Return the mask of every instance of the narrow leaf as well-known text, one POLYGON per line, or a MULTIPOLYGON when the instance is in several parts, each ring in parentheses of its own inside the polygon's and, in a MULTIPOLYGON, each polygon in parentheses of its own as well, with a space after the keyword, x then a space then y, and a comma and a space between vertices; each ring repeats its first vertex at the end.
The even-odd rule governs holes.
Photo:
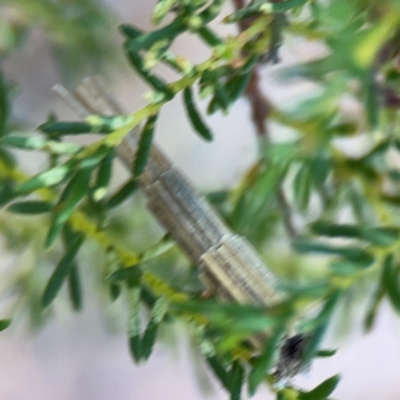
POLYGON ((157 334, 159 324, 162 321, 166 314, 168 309, 168 302, 164 297, 160 297, 156 302, 153 308, 150 319, 149 323, 143 335, 141 343, 141 355, 144 360, 148 359, 153 349, 157 334))
POLYGON ((214 88, 215 96, 216 101, 220 104, 221 107, 224 111, 228 109, 231 100, 229 96, 229 94, 226 89, 221 83, 220 81, 222 77, 221 70, 222 69, 217 69, 211 75, 211 80, 213 84, 214 88))
POLYGON ((221 363, 216 355, 208 357, 207 356, 207 361, 212 370, 223 386, 224 387, 228 390, 229 390, 228 377, 228 373, 224 366, 221 363))
POLYGON ((46 140, 37 136, 9 136, 3 140, 4 145, 22 149, 35 150, 40 150, 49 152, 53 154, 74 154, 81 150, 81 146, 73 143, 67 142, 62 142, 54 140, 46 140))
POLYGON ((126 37, 134 40, 138 38, 145 33, 136 27, 130 24, 121 24, 119 27, 119 31, 126 37))
POLYGON ((109 287, 109 293, 112 301, 114 301, 118 299, 121 293, 121 286, 115 283, 111 283, 109 287))
POLYGON ((318 326, 312 333, 309 337, 308 343, 304 351, 304 355, 303 360, 304 365, 308 365, 312 359, 316 355, 319 346, 323 338, 329 323, 332 314, 339 300, 342 292, 338 290, 331 295, 327 300, 323 308, 317 317, 315 318, 314 323, 304 324, 304 327, 308 329, 312 328, 314 326, 318 326))
POLYGON ((116 207, 122 203, 135 193, 139 187, 139 185, 137 181, 133 179, 131 179, 125 184, 111 197, 110 197, 106 203, 106 208, 111 209, 116 207))
POLYGON ((326 380, 309 392, 303 392, 299 394, 298 400, 325 400, 335 389, 340 379, 340 375, 336 375, 326 380))
POLYGON ((21 214, 28 214, 28 215, 45 213, 51 211, 53 207, 53 204, 45 201, 28 201, 24 202, 18 202, 14 203, 7 208, 8 213, 9 212, 21 214))
POLYGON ((69 296, 74 310, 79 311, 82 309, 82 291, 79 273, 79 271, 77 266, 74 262, 71 267, 70 272, 68 276, 68 282, 69 296))
POLYGON ((166 100, 169 100, 173 98, 174 94, 168 87, 166 82, 157 76, 146 70, 145 66, 142 59, 138 53, 137 42, 135 41, 131 42, 127 41, 124 45, 125 50, 127 53, 129 60, 131 64, 136 70, 139 75, 151 86, 156 90, 164 94, 166 100))
POLYGON ((201 39, 211 47, 215 47, 221 45, 222 43, 221 39, 209 28, 205 26, 202 26, 197 32, 199 35, 201 39))
POLYGON ((371 265, 374 261, 374 257, 367 251, 354 246, 340 247, 331 246, 327 244, 323 243, 310 241, 303 239, 299 239, 293 243, 295 250, 302 253, 317 253, 335 255, 341 256, 353 262, 363 268, 371 265))
POLYGON ((150 155, 152 143, 154 135, 155 124, 158 116, 158 114, 155 114, 148 119, 142 131, 138 146, 138 148, 133 167, 133 174, 135 178, 136 178, 142 174, 147 164, 150 155))
POLYGON ((10 319, 0 319, 0 332, 8 328, 11 324, 12 320, 10 319))
POLYGON ((399 275, 399 267, 394 262, 393 255, 388 255, 385 259, 383 267, 383 283, 385 287, 390 301, 392 305, 397 312, 400 312, 400 298, 399 275))
POLYGON ((361 238, 361 229, 357 226, 353 225, 341 224, 342 225, 333 224, 321 221, 312 224, 310 227, 313 232, 321 235, 333 237, 361 238))
POLYGON ((310 227, 312 231, 320 235, 331 237, 336 237, 355 238, 365 240, 371 243, 382 246, 390 246, 400 239, 400 232, 399 228, 393 227, 382 227, 368 228, 356 225, 342 224, 333 224, 326 222, 320 221, 311 225, 310 227))
POLYGON ((42 173, 38 174, 34 176, 30 179, 20 184, 16 188, 16 193, 23 195, 31 193, 39 189, 46 187, 50 187, 54 185, 58 184, 65 180, 71 174, 73 170, 76 165, 76 161, 70 161, 62 165, 55 167, 42 173))
POLYGON ((6 135, 6 131, 8 119, 9 118, 10 108, 8 98, 8 92, 4 78, 3 74, 0 70, 0 138, 6 135))
POLYGON ((93 192, 93 197, 95 201, 100 201, 105 197, 111 177, 112 173, 112 168, 115 154, 112 149, 101 162, 98 170, 93 192))
MULTIPOLYGON (((47 122, 37 127, 38 130, 49 135, 53 135, 55 134, 59 135, 74 134, 86 134, 92 132, 92 127, 90 123, 84 122, 47 122)), ((108 131, 104 133, 109 133, 108 131)))
POLYGON ((92 170, 90 169, 84 169, 78 171, 65 188, 62 193, 53 211, 52 219, 50 227, 46 240, 46 246, 47 248, 51 246, 58 235, 61 231, 64 225, 83 198, 86 196, 88 189, 90 177, 92 170))
POLYGON ((298 207, 301 212, 305 212, 308 206, 309 201, 311 192, 311 178, 309 166, 305 164, 303 164, 296 175, 294 181, 294 193, 298 207))
POLYGON ((0 179, 0 206, 2 206, 12 201, 16 196, 16 194, 14 188, 14 183, 12 180, 8 179, 0 179))
POLYGON ((139 334, 138 335, 130 336, 129 339, 129 343, 130 351, 132 355, 135 362, 138 363, 140 362, 142 358, 141 343, 141 338, 139 334))
POLYGON ((335 291, 326 301, 321 311, 316 318, 311 320, 305 321, 300 324, 299 329, 303 332, 309 332, 321 325, 325 324, 328 321, 332 314, 340 297, 341 293, 340 291, 335 291))
POLYGON ((71 244, 63 258, 59 262, 49 280, 45 289, 42 299, 42 307, 48 307, 55 298, 61 287, 65 279, 70 272, 73 265, 73 262, 78 251, 83 242, 84 238, 83 235, 77 235, 75 242, 71 244))
POLYGON ((209 128, 205 124, 200 116, 196 107, 194 103, 193 96, 191 89, 188 87, 184 89, 184 101, 186 109, 187 114, 192 125, 197 132, 207 141, 211 141, 213 136, 209 128))
POLYGON ((254 395, 256 391, 258 386, 264 381, 269 370, 272 366, 274 359, 274 355, 277 348, 280 340, 284 331, 284 326, 280 326, 276 331, 272 337, 268 340, 265 346, 264 350, 262 354, 256 361, 249 375, 248 380, 248 387, 249 395, 252 396, 254 395))
POLYGON ((111 150, 108 146, 102 145, 91 154, 79 162, 79 168, 83 169, 96 167, 110 152, 111 150))
POLYGON ((213 0, 211 4, 204 10, 199 14, 198 15, 199 19, 201 20, 201 24, 202 26, 206 25, 219 15, 223 6, 225 1, 223 0, 213 0))
POLYGON ((151 18, 153 25, 157 25, 162 22, 165 17, 171 10, 176 3, 176 0, 158 0, 156 5, 152 13, 151 18))
POLYGON ((227 93, 228 91, 229 100, 231 104, 237 100, 243 93, 247 88, 250 81, 252 71, 247 72, 249 73, 239 74, 237 75, 232 78, 227 82, 226 87, 227 93))
POLYGON ((14 155, 8 150, 0 147, 0 161, 2 161, 6 166, 10 167, 14 167, 16 164, 16 160, 14 155))
POLYGON ((337 352, 336 348, 335 350, 320 350, 316 352, 316 357, 322 358, 326 358, 334 356, 337 352))
POLYGON ((244 370, 242 366, 239 362, 240 361, 234 361, 228 376, 228 384, 230 388, 230 399, 233 400, 239 400, 241 399, 241 395, 244 378, 244 370))
MULTIPOLYGON (((176 18, 174 21, 157 30, 149 32, 140 32, 140 30, 133 26, 124 24, 120 27, 120 31, 128 38, 125 47, 129 52, 128 53, 129 58, 133 55, 138 56, 140 50, 148 50, 157 43, 168 38, 168 40, 172 42, 179 34, 187 30, 186 25, 181 18, 176 18)), ((142 66, 140 63, 140 55, 139 60, 134 67, 139 69, 139 74, 142 66)), ((131 59, 132 64, 137 62, 131 59)))
POLYGON ((143 274, 141 269, 139 265, 134 266, 122 268, 112 273, 110 277, 112 280, 119 281, 127 281, 131 287, 138 286, 142 277, 143 274))
POLYGON ((134 287, 129 289, 128 294, 129 320, 128 318, 128 334, 129 340, 130 350, 135 362, 139 362, 142 357, 141 347, 140 328, 140 305, 141 291, 140 287, 134 287))
POLYGON ((369 305, 367 313, 364 320, 364 328, 366 332, 370 331, 374 325, 379 306, 384 298, 386 293, 385 285, 383 281, 384 272, 384 268, 382 268, 381 278, 375 291, 372 297, 370 305, 369 305))

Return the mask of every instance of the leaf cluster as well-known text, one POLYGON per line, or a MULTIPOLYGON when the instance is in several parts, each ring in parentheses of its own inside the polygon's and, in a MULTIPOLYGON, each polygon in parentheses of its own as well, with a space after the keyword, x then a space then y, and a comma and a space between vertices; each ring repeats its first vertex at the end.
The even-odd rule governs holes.
MULTIPOLYGON (((239 399, 244 385, 252 395, 262 382, 269 383, 279 399, 327 399, 336 387, 339 377, 331 377, 309 392, 293 387, 289 381, 281 388, 280 378, 305 369, 316 356, 332 356, 334 352, 321 350, 322 341, 342 296, 364 279, 371 279, 375 287, 365 314, 365 328, 371 330, 381 301, 386 297, 396 312, 400 312, 399 261, 397 253, 399 242, 400 171, 393 161, 393 155, 399 156, 400 140, 396 127, 400 102, 398 65, 400 21, 398 1, 386 0, 378 4, 362 0, 352 1, 287 0, 280 2, 254 0, 224 18, 224 23, 238 23, 246 28, 234 37, 222 38, 208 24, 222 16, 224 0, 158 0, 152 15, 154 30, 147 32, 134 25, 121 25, 120 31, 124 37, 123 48, 131 67, 152 90, 147 107, 126 116, 92 116, 83 121, 59 121, 53 115, 32 134, 22 134, 13 130, 9 86, 4 76, 0 74, 0 202, 9 217, 19 213, 23 219, 43 214, 46 228, 44 248, 51 248, 61 239, 64 250, 41 294, 40 313, 56 299, 63 284, 68 282, 71 306, 78 311, 84 306, 78 253, 90 239, 98 244, 106 259, 103 281, 112 301, 124 296, 129 305, 128 328, 129 347, 135 362, 147 361, 155 345, 159 328, 173 318, 184 318, 197 326, 197 339, 204 351, 204 359, 233 399, 239 399), (207 114, 228 113, 237 100, 246 93, 250 96, 257 70, 266 63, 278 61, 280 42, 293 37, 319 41, 327 50, 320 58, 278 70, 275 78, 287 84, 298 78, 312 81, 318 89, 311 97, 299 101, 290 108, 267 103, 268 119, 293 130, 293 139, 283 141, 265 137, 260 138, 259 156, 237 186, 207 196, 236 233, 246 236, 260 252, 272 247, 278 238, 284 243, 299 277, 305 262, 315 270, 327 267, 324 274, 303 274, 300 279, 281 283, 287 297, 282 303, 268 308, 255 305, 221 304, 204 298, 195 269, 189 265, 182 280, 167 280, 149 264, 168 265, 178 263, 179 256, 168 251, 174 244, 168 235, 142 252, 127 251, 109 232, 116 209, 136 192, 147 164, 162 107, 182 92, 183 107, 194 130, 203 140, 212 141, 215 136, 196 104, 197 97, 208 101, 207 114), (115 191, 110 188, 117 147, 126 135, 144 120, 130 179, 115 191), (199 37, 209 47, 209 59, 197 65, 170 50, 174 40, 187 32, 199 37), (42 152, 48 156, 48 167, 34 176, 22 174, 13 155, 20 149, 42 152), (96 142, 84 147, 65 140, 65 136, 98 132, 101 136, 96 142), (180 76, 175 82, 168 82, 153 69, 159 62, 173 68, 180 76), (259 354, 254 354, 249 343, 260 337, 269 339, 259 354), (304 339, 292 341, 293 346, 282 345, 293 328, 304 339), (344 106, 350 98, 362 112, 350 113, 344 106), (143 330, 142 306, 150 310, 147 324, 143 330), (314 314, 303 315, 310 305, 319 306, 314 314), (348 151, 356 142, 357 152, 348 151), (162 25, 168 14, 171 21, 162 25)), ((21 9, 31 13, 46 10, 45 27, 55 33, 62 3, 22 2, 21 9)), ((99 41, 83 25, 89 48, 99 41)), ((90 8, 94 19, 100 9, 85 0, 80 6, 90 8)), ((0 329, 5 329, 11 321, 2 319, 0 329)), ((281 259, 277 269, 285 269, 281 259)))

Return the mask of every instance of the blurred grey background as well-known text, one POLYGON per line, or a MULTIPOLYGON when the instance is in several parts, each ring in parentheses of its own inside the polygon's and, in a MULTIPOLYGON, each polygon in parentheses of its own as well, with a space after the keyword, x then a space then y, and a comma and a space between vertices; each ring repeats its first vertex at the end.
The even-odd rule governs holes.
MULTIPOLYGON (((32 334, 25 323, 18 323, 0 334, 0 400, 90 400, 227 399, 227 395, 213 380, 195 353, 189 351, 190 345, 179 323, 156 347, 155 352, 145 366, 135 366, 131 360, 123 327, 124 316, 118 315, 116 305, 106 306, 98 299, 87 299, 83 314, 74 314, 61 304, 45 328, 32 334), (122 329, 111 329, 107 320, 116 322, 122 329)), ((185 171, 199 190, 216 190, 233 186, 256 157, 256 138, 249 117, 249 107, 243 98, 237 103, 228 116, 214 115, 208 120, 216 135, 215 142, 205 144, 191 131, 179 100, 174 100, 163 109, 157 131, 157 141, 169 156, 185 171)), ((334 348, 340 344, 340 350, 333 358, 317 361, 309 372, 296 379, 296 383, 306 388, 311 388, 333 374, 341 373, 343 378, 333 398, 344 400, 395 400, 399 399, 400 383, 397 375, 400 368, 400 336, 399 321, 385 302, 379 315, 376 327, 370 335, 364 335, 358 327, 344 340, 338 337, 334 326, 326 341, 326 348, 334 348)), ((72 115, 50 90, 61 79, 50 55, 48 44, 40 31, 35 31, 28 43, 5 64, 5 73, 18 83, 21 91, 15 105, 15 115, 39 124, 45 120, 49 111, 54 109, 60 117, 71 119, 72 115)), ((111 89, 129 112, 136 110, 145 104, 143 95, 146 89, 126 65, 109 74, 111 89)), ((107 0, 108 4, 120 22, 133 23, 148 29, 150 13, 156 1, 132 0, 107 0)), ((278 66, 265 68, 262 72, 264 92, 277 104, 286 105, 313 89, 312 85, 303 83, 289 87, 275 84, 273 73, 278 66)), ((315 57, 323 50, 314 44, 294 41, 289 39, 281 52, 283 64, 293 63, 297 60, 315 57)), ((201 61, 207 57, 207 49, 192 36, 184 36, 174 46, 174 52, 186 55, 193 61, 201 61)), ((2 264, 9 268, 14 267, 15 259, 2 250, 2 264)), ((253 399, 258 400, 275 398, 263 388, 253 399)), ((282 137, 288 133, 272 125, 272 134, 282 137)), ((32 158, 22 162, 32 168, 32 158)), ((347 321, 359 327, 360 321, 347 321)), ((126 177, 121 169, 120 181, 126 177)))

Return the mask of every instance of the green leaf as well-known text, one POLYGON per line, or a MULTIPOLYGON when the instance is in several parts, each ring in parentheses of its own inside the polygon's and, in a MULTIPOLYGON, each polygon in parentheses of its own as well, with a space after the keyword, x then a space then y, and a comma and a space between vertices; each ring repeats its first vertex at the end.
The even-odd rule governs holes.
POLYGON ((0 146, 0 161, 4 163, 5 165, 9 167, 13 167, 16 165, 16 161, 15 157, 11 152, 4 148, 1 148, 0 146))
POLYGON ((252 71, 247 72, 249 73, 239 74, 237 75, 228 80, 226 84, 226 91, 228 92, 229 100, 231 104, 237 100, 244 92, 247 88, 250 81, 252 71))
POLYGON ((339 225, 321 221, 318 221, 310 226, 311 230, 315 233, 326 236, 333 237, 358 238, 380 246, 391 246, 399 240, 400 236, 400 229, 395 227, 381 227, 369 228, 361 226, 345 224, 341 224, 339 225))
POLYGON ((260 219, 260 215, 267 212, 267 205, 269 206, 274 198, 274 197, 279 186, 280 181, 285 173, 287 167, 285 163, 282 164, 272 165, 266 168, 259 174, 255 183, 249 188, 244 188, 244 189, 232 213, 231 221, 232 225, 236 230, 241 231, 255 223, 260 219))
POLYGON ((132 287, 128 289, 128 304, 129 310, 128 329, 128 333, 130 349, 132 355, 136 363, 140 361, 142 357, 141 345, 140 330, 140 305, 141 291, 140 287, 132 287))
POLYGON ((0 206, 2 206, 12 201, 16 196, 16 195, 14 188, 14 183, 12 180, 8 179, 1 179, 0 177, 0 206))
POLYGON ((355 122, 344 122, 331 126, 333 127, 329 128, 329 132, 333 135, 344 136, 350 136, 355 135, 358 131, 359 128, 357 123, 355 122))
POLYGON ((95 201, 99 201, 103 199, 107 193, 108 186, 112 175, 112 170, 115 153, 112 149, 100 163, 99 168, 97 172, 96 182, 94 186, 93 193, 93 198, 95 201))
POLYGON ((337 275, 344 276, 349 276, 358 273, 362 269, 364 269, 366 265, 364 264, 356 263, 351 261, 341 260, 337 260, 330 263, 329 266, 332 272, 337 275))
POLYGON ((124 43, 124 47, 131 65, 135 68, 138 74, 151 86, 157 91, 163 93, 165 100, 169 100, 173 98, 174 94, 168 87, 166 82, 157 76, 152 74, 146 69, 142 59, 138 53, 137 41, 128 41, 124 43))
POLYGON ((8 328, 11 324, 12 320, 10 319, 0 319, 0 332, 8 328))
POLYGON ((56 267, 48 282, 42 297, 42 306, 46 307, 50 305, 57 295, 63 283, 66 278, 70 273, 73 266, 76 255, 84 240, 84 235, 76 235, 74 242, 70 244, 68 249, 66 253, 60 261, 56 267))
POLYGON ((205 26, 204 26, 197 30, 197 32, 202 40, 211 47, 215 47, 223 44, 223 43, 219 37, 209 28, 205 26))
POLYGON ((303 6, 308 0, 287 0, 282 2, 277 3, 269 2, 257 2, 253 3, 247 7, 238 10, 230 15, 226 18, 226 22, 235 22, 255 15, 260 12, 267 13, 282 13, 291 10, 291 9, 303 6))
POLYGON ((212 370, 223 386, 224 387, 228 390, 229 390, 228 377, 228 373, 224 366, 222 365, 220 361, 216 355, 212 356, 206 358, 207 361, 212 370))
POLYGON ((146 166, 151 152, 151 148, 154 135, 155 124, 159 115, 157 114, 149 117, 142 131, 138 146, 138 148, 133 166, 133 174, 135 178, 136 178, 142 174, 146 166))
POLYGON ((153 10, 151 17, 152 22, 155 26, 162 22, 165 17, 171 10, 176 4, 176 0, 157 0, 157 4, 153 10))
POLYGON ((274 357, 275 353, 279 346, 279 342, 284 332, 284 326, 280 326, 276 331, 272 337, 268 340, 266 344, 262 354, 255 362, 249 375, 248 380, 248 387, 249 395, 252 396, 254 395, 259 385, 266 379, 266 375, 270 369, 273 365, 274 357))
POLYGON ((111 298, 112 301, 114 301, 118 299, 121 293, 121 286, 115 283, 111 283, 109 286, 109 294, 111 298))
POLYGON ((53 243, 69 218, 82 200, 86 195, 88 191, 90 177, 92 170, 87 168, 78 171, 64 189, 58 201, 53 210, 51 223, 46 240, 46 248, 50 247, 53 243))
POLYGON ((140 335, 129 336, 129 344, 131 355, 132 355, 135 362, 138 363, 140 362, 142 358, 141 345, 141 339, 140 335))
POLYGON ((199 114, 199 113, 194 103, 193 96, 191 89, 192 88, 186 87, 183 92, 184 96, 184 102, 186 109, 187 114, 192 125, 195 130, 206 140, 211 141, 213 136, 210 130, 203 121, 199 114))
POLYGON ((310 160, 309 165, 309 170, 310 176, 313 182, 316 187, 321 188, 325 182, 328 177, 330 171, 332 167, 331 161, 322 156, 315 156, 310 160))
POLYGON ((168 306, 169 304, 165 297, 160 297, 155 303, 151 314, 149 323, 143 335, 141 342, 141 353, 142 359, 147 360, 151 354, 156 339, 158 327, 161 322, 164 318, 168 310, 168 306))
POLYGON ((9 136, 3 140, 4 145, 22 149, 33 150, 38 150, 47 151, 54 154, 73 154, 78 152, 82 147, 73 143, 48 140, 42 138, 37 136, 9 136))
POLYGON ((174 303, 173 306, 176 310, 192 313, 198 313, 205 316, 209 321, 212 326, 223 332, 243 334, 248 334, 272 329, 286 321, 292 312, 291 307, 285 304, 280 306, 276 309, 273 308, 269 309, 250 305, 230 304, 222 304, 211 301, 187 301, 184 303, 174 303))
MULTIPOLYGON (((38 127, 37 129, 42 132, 51 135, 57 134, 55 135, 78 134, 86 134, 92 132, 92 125, 86 122, 46 122, 38 127)), ((108 128, 107 131, 102 133, 109 133, 111 132, 108 128)), ((95 132, 100 134, 100 132, 95 132)))
POLYGON ((227 200, 229 195, 229 191, 225 190, 220 190, 222 191, 218 191, 207 193, 206 196, 207 199, 210 203, 215 204, 219 204, 223 203, 227 200))
POLYGON ((96 167, 105 157, 109 155, 112 150, 109 146, 102 145, 91 154, 83 159, 80 160, 79 164, 79 168, 82 169, 87 169, 96 167))
POLYGON ((325 302, 324 306, 318 315, 313 319, 304 321, 300 323, 299 328, 300 332, 306 333, 311 331, 326 323, 330 318, 336 306, 341 295, 341 291, 338 290, 331 294, 325 302))
MULTIPOLYGON (((252 70, 248 71, 250 72, 244 73, 239 73, 228 79, 226 83, 224 88, 227 95, 229 105, 234 103, 243 93, 247 89, 251 76, 252 70)), ((208 114, 212 114, 221 108, 221 105, 217 98, 214 96, 208 106, 207 111, 208 114)))
MULTIPOLYGON (((224 4, 224 0, 213 0, 211 4, 204 10, 199 14, 198 13, 198 17, 201 22, 201 26, 205 26, 206 25, 219 15, 224 4)), ((197 15, 196 18, 197 20, 197 15)))
POLYGON ((132 287, 139 286, 140 282, 141 279, 143 274, 139 264, 137 264, 137 265, 129 267, 122 268, 112 273, 110 277, 111 280, 120 281, 127 281, 130 287, 132 287))
POLYGON ((338 247, 331 246, 327 244, 313 241, 309 241, 305 239, 299 239, 293 242, 293 246, 295 250, 301 253, 317 253, 333 255, 341 256, 354 263, 359 265, 361 269, 370 266, 374 261, 374 257, 370 253, 365 250, 352 246, 342 247, 336 246, 338 247))
POLYGON ((31 193, 37 190, 45 187, 49 187, 53 186, 62 182, 69 177, 72 173, 76 165, 76 160, 71 160, 64 164, 50 169, 34 176, 28 180, 18 185, 15 190, 17 194, 23 195, 31 193))
POLYGON ((314 320, 306 321, 303 325, 303 329, 306 330, 312 329, 317 326, 309 337, 308 343, 304 351, 303 361, 304 365, 308 365, 314 356, 317 354, 318 348, 323 338, 334 310, 339 300, 341 295, 341 291, 337 290, 327 299, 322 310, 321 311, 314 320))
POLYGON ((139 185, 137 181, 133 179, 132 179, 126 182, 112 197, 110 197, 106 203, 106 207, 107 209, 111 209, 116 207, 122 203, 135 193, 139 187, 139 185))
POLYGON ((303 164, 298 171, 295 177, 294 182, 294 193, 297 204, 301 212, 305 212, 308 206, 309 201, 311 192, 311 180, 310 169, 307 164, 303 164))
POLYGON ((70 121, 66 122, 60 121, 50 121, 43 124, 38 127, 38 130, 48 135, 55 136, 61 135, 62 136, 70 134, 75 135, 79 134, 98 133, 105 133, 103 134, 111 133, 116 130, 123 127, 132 120, 131 116, 104 116, 92 115, 87 117, 86 121, 70 121))
MULTIPOLYGON (((128 39, 126 49, 129 50, 128 55, 130 59, 133 54, 134 58, 138 55, 140 50, 148 50, 158 42, 165 40, 167 38, 172 42, 179 34, 188 29, 182 19, 178 17, 169 24, 157 30, 149 32, 142 32, 134 26, 125 24, 121 25, 120 30, 128 39)), ((140 61, 134 61, 131 59, 133 66, 138 69, 138 73, 142 73, 141 68, 140 61)))
POLYGON ((215 99, 223 110, 225 111, 229 108, 230 100, 229 95, 225 87, 221 84, 220 80, 222 79, 222 74, 223 76, 221 69, 217 69, 211 73, 210 76, 212 84, 213 84, 214 94, 215 99))
POLYGON ((135 40, 144 34, 144 32, 136 27, 130 24, 121 24, 119 27, 119 31, 127 38, 135 40))
POLYGON ((78 266, 73 262, 68 277, 68 283, 69 295, 73 309, 76 311, 81 311, 82 307, 82 291, 79 273, 78 266))
POLYGON ((54 204, 44 201, 28 201, 24 202, 16 202, 11 205, 7 208, 7 211, 20 214, 29 214, 27 215, 46 213, 52 210, 54 204))
POLYGON ((361 231, 360 227, 353 225, 343 224, 339 225, 321 221, 318 221, 310 225, 311 230, 318 235, 322 235, 332 237, 360 238, 361 238, 361 231))
POLYGON ((239 361, 234 361, 228 375, 228 382, 230 394, 230 399, 233 400, 239 400, 241 399, 241 395, 244 378, 244 370, 242 366, 239 361))
POLYGON ((316 352, 316 357, 322 358, 326 358, 334 356, 337 352, 336 348, 335 350, 320 350, 316 352))
POLYGON ((382 268, 381 277, 377 287, 373 295, 366 314, 364 321, 364 328, 366 332, 370 331, 374 325, 379 306, 384 298, 386 293, 385 284, 383 280, 384 274, 384 268, 382 268))
POLYGON ((309 392, 301 392, 298 398, 300 400, 325 400, 335 389, 340 379, 340 375, 336 375, 326 380, 309 392))
POLYGON ((3 145, 10 146, 23 149, 38 149, 42 148, 45 144, 46 140, 40 137, 36 136, 9 136, 2 140, 3 145))
POLYGON ((393 255, 389 255, 384 259, 383 271, 383 275, 382 277, 384 286, 385 286, 389 299, 392 305, 397 312, 400 312, 400 298, 399 275, 399 266, 394 263, 394 259, 393 255))
POLYGON ((400 240, 400 229, 395 227, 377 227, 373 228, 365 229, 362 236, 364 240, 366 240, 376 245, 383 246, 391 246, 400 240))
POLYGON ((7 132, 7 125, 9 117, 10 109, 10 107, 8 99, 8 91, 3 74, 0 70, 0 138, 5 136, 7 132))

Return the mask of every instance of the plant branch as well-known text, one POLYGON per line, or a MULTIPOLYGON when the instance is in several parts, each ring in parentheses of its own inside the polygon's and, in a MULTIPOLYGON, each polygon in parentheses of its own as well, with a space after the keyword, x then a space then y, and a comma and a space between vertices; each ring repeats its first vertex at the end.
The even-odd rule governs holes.
MULTIPOLYGON (((254 124, 257 135, 268 143, 269 141, 269 134, 268 127, 266 122, 272 107, 263 92, 260 86, 260 77, 258 69, 256 65, 252 72, 249 84, 246 90, 246 95, 250 103, 252 114, 252 120, 254 124)), ((296 231, 292 220, 290 207, 288 203, 282 187, 279 187, 278 192, 278 202, 282 212, 284 224, 287 232, 292 239, 296 236, 296 231)), ((246 19, 242 19, 237 23, 241 32, 247 30, 252 24, 254 18, 250 18, 246 19)), ((240 9, 246 6, 245 0, 233 0, 236 10, 240 9)))

